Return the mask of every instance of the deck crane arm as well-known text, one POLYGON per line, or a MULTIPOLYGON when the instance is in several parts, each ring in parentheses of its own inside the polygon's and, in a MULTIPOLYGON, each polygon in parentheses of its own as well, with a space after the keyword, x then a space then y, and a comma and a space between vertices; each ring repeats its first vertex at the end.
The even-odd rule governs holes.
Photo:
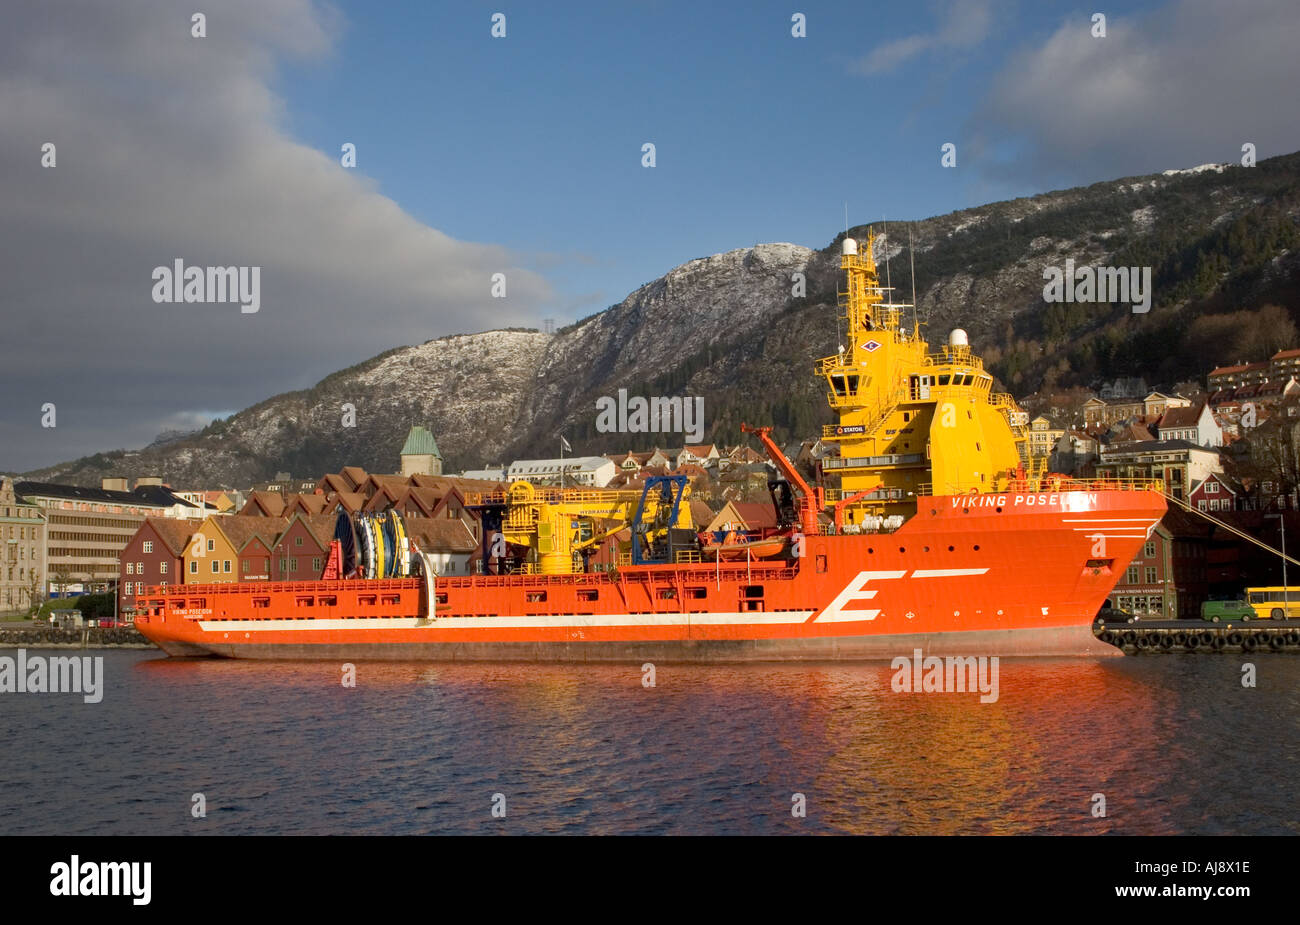
POLYGON ((800 495, 799 517, 801 531, 807 536, 817 535, 820 531, 817 517, 818 513, 824 506, 824 492, 820 486, 814 489, 808 485, 795 467, 770 437, 771 427, 751 427, 742 422, 741 428, 742 432, 754 434, 759 438, 768 454, 787 481, 794 486, 800 495))

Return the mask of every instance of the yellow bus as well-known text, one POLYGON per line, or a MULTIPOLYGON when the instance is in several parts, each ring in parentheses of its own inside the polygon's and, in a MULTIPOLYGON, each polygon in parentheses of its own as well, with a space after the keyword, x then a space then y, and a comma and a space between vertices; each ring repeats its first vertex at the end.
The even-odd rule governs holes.
POLYGON ((1279 586, 1251 587, 1246 589, 1245 596, 1246 601, 1254 611, 1258 619, 1273 619, 1300 618, 1300 587, 1293 589, 1279 586))

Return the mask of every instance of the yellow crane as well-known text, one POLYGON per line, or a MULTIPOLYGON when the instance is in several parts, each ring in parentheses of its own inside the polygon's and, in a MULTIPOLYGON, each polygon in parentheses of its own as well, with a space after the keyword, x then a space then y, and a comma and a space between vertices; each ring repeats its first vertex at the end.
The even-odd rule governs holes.
POLYGON ((589 554, 599 543, 627 527, 633 531, 632 560, 639 564, 664 560, 664 548, 673 549, 673 531, 690 531, 693 543, 694 529, 687 500, 690 490, 685 476, 667 476, 650 478, 642 491, 537 487, 525 480, 517 480, 504 490, 467 494, 467 505, 483 511, 485 544, 491 544, 491 533, 499 531, 505 543, 526 548, 539 574, 569 574, 580 569, 574 556, 589 554))

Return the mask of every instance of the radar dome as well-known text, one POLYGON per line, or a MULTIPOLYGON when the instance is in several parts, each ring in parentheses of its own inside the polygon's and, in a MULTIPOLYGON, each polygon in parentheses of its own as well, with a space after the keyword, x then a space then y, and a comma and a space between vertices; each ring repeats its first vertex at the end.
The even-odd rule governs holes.
POLYGON ((949 339, 949 346, 953 347, 962 346, 968 346, 968 340, 967 333, 962 329, 958 328, 951 331, 949 339))
POLYGON ((856 239, 846 237, 843 242, 842 249, 842 255, 857 255, 858 252, 856 239))

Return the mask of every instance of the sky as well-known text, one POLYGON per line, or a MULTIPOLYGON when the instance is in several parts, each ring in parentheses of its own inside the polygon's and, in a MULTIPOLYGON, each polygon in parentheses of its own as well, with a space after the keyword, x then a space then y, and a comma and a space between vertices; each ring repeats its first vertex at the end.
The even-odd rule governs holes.
POLYGON ((193 428, 397 346, 511 325, 565 324, 599 311, 687 260, 768 241, 823 247, 849 222, 924 218, 984 203, 1130 175, 1240 159, 1242 143, 1255 144, 1260 159, 1300 149, 1300 11, 1293 0, 1173 0, 1105 5, 1105 36, 1094 35, 1096 7, 1025 0, 934 0, 907 4, 722 2, 475 3, 228 0, 208 5, 203 35, 173 0, 11 2, 0 38, 0 471, 23 471, 103 450, 144 446, 162 430, 193 428), (157 269, 185 265, 260 267, 257 311, 226 301, 156 301, 157 269), (942 146, 956 145, 956 167, 942 166, 942 146), (343 165, 343 145, 355 145, 355 165, 343 165), (504 36, 493 36, 494 14, 504 15, 504 36))

